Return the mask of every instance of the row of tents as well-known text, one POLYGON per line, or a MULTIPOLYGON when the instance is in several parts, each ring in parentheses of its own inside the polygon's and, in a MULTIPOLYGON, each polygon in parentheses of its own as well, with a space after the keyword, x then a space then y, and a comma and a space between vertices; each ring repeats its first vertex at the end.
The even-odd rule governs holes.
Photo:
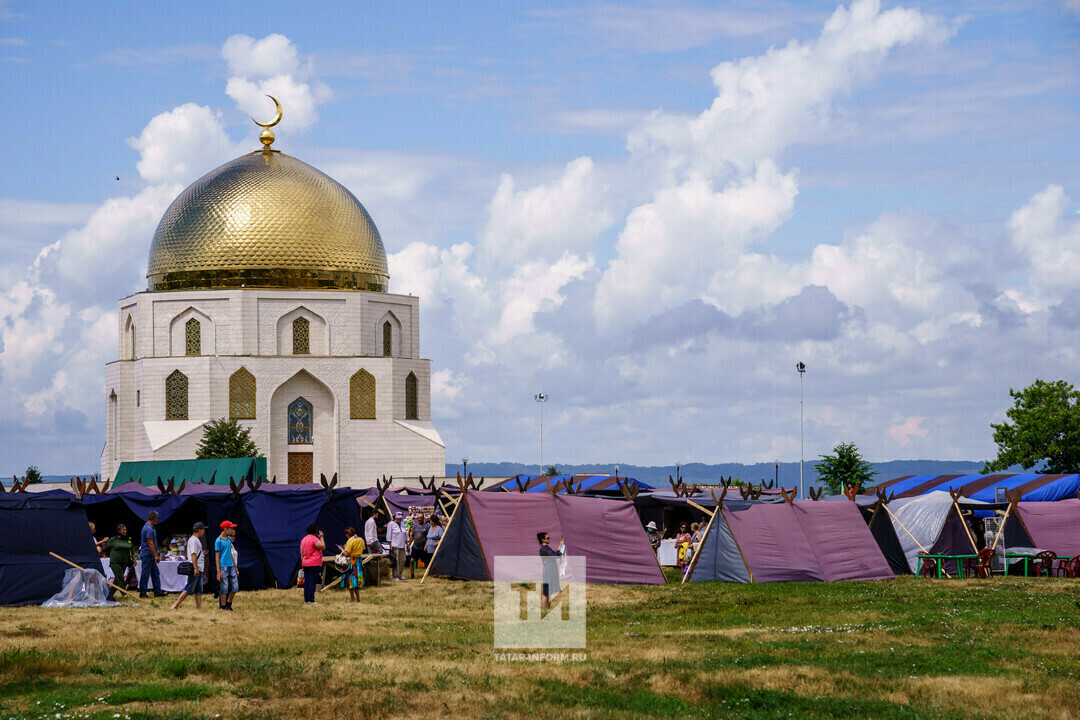
POLYGON ((516 478, 510 486, 478 489, 475 483, 390 490, 386 485, 368 489, 336 488, 333 483, 290 485, 250 482, 229 486, 188 483, 177 489, 126 483, 101 494, 74 495, 65 491, 0 494, 0 604, 42 601, 58 589, 66 565, 46 554, 50 551, 86 567, 99 567, 87 521, 94 521, 104 536, 123 521, 134 536, 152 509, 159 513, 159 537, 187 533, 197 519, 215 528, 225 518, 236 523, 242 587, 292 586, 299 565, 298 544, 310 522, 321 526, 330 547, 343 543, 345 526, 360 528, 372 511, 383 510, 387 515, 430 506, 450 519, 428 574, 474 580, 491 580, 495 556, 537 554, 536 532, 550 533, 553 547, 563 540, 570 554, 586 557, 589 582, 661 584, 665 581, 642 526, 651 517, 662 516, 670 526, 681 518, 701 520, 705 529, 684 581, 783 582, 881 579, 916 571, 919 553, 974 554, 977 543, 964 513, 996 514, 1004 520, 1000 534, 1003 546, 1051 549, 1063 556, 1080 555, 1080 499, 1049 503, 1019 501, 1019 487, 1009 503, 989 503, 941 491, 905 498, 856 496, 813 501, 795 500, 790 493, 748 495, 740 499, 694 489, 654 490, 621 478, 593 480, 596 493, 584 492, 584 478, 516 478))

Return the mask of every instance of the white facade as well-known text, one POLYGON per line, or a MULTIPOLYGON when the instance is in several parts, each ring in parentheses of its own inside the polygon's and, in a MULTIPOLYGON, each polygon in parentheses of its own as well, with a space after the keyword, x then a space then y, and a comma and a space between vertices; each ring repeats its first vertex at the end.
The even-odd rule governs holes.
POLYGON ((361 291, 257 289, 221 289, 139 293, 119 301, 120 359, 106 366, 107 440, 101 459, 102 478, 112 478, 122 461, 193 459, 206 421, 231 417, 231 378, 242 368, 255 376, 254 418, 237 417, 267 459, 269 476, 281 483, 300 480, 305 460, 300 455, 309 454, 312 478, 337 473, 342 486, 368 487, 384 475, 404 478, 445 475, 445 447, 430 417, 430 361, 419 357, 419 303, 416 297, 361 291), (354 418, 353 378, 363 369, 374 378, 374 419, 354 418), (289 406, 300 398, 311 404, 311 443, 289 443, 289 406), (170 407, 166 397, 166 380, 178 370, 187 380, 185 419, 169 419, 168 409, 179 415, 176 395, 170 407), (293 332, 297 319, 308 326, 307 353, 295 352, 293 332), (197 349, 188 342, 188 327, 197 322, 197 349), (407 386, 415 388, 415 401, 407 403, 407 386), (390 352, 383 347, 389 322, 390 352))

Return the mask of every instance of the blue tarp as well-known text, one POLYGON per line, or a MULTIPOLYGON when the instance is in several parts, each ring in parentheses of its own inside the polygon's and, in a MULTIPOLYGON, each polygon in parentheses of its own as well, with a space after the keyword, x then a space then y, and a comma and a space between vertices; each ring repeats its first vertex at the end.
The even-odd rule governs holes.
POLYGON ((60 591, 64 574, 70 566, 50 556, 50 551, 84 567, 102 570, 83 506, 74 496, 58 497, 48 493, 0 493, 0 605, 40 603, 60 591))

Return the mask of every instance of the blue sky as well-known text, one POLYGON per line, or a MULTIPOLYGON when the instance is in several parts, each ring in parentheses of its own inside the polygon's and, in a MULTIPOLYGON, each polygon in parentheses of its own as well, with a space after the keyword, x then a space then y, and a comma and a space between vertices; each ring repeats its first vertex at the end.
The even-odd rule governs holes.
POLYGON ((320 5, 317 10, 288 3, 84 4, 0 2, 0 63, 5 101, 0 133, 7 170, 0 178, 0 393, 17 412, 6 419, 0 466, 17 473, 32 462, 48 473, 94 469, 104 437, 103 364, 116 356, 115 300, 145 286, 145 256, 157 218, 181 187, 256 143, 248 114, 269 114, 261 91, 276 88, 286 106, 276 145, 342 180, 374 215, 391 258, 391 290, 422 296, 422 353, 433 360, 433 415, 452 459, 533 461, 538 453, 534 392, 548 392, 546 459, 654 464, 798 459, 798 359, 807 362, 807 456, 814 457, 841 441, 854 441, 873 459, 984 458, 993 451, 988 424, 1002 417, 1010 388, 1040 377, 1074 380, 1080 317, 1073 309, 1080 262, 1080 139, 1080 5, 1077 0, 989 1, 970 3, 513 3, 320 5))

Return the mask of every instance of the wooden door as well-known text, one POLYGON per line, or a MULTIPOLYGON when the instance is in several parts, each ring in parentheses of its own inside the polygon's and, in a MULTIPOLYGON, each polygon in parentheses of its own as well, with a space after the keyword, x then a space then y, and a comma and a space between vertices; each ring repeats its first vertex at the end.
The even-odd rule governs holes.
POLYGON ((296 453, 290 452, 288 455, 288 484, 303 484, 313 482, 313 453, 296 453))

